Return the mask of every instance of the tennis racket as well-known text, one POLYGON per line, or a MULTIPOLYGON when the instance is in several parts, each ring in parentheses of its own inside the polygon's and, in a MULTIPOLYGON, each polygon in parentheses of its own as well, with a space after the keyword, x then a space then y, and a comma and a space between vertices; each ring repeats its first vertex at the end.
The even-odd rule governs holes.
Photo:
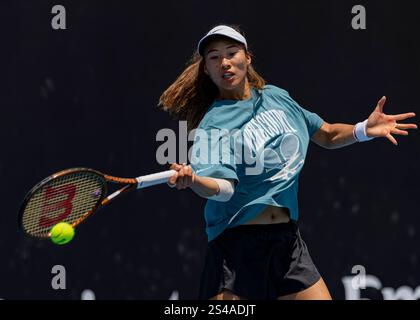
POLYGON ((40 239, 46 239, 50 237, 50 229, 56 224, 60 222, 65 222, 75 227, 99 209, 108 204, 114 199, 134 189, 140 189, 159 184, 165 183, 176 171, 170 170, 134 178, 122 178, 111 176, 89 168, 71 168, 54 174, 46 178, 31 189, 26 196, 19 211, 19 227, 27 235, 40 239), (123 185, 120 189, 108 195, 108 183, 123 185))

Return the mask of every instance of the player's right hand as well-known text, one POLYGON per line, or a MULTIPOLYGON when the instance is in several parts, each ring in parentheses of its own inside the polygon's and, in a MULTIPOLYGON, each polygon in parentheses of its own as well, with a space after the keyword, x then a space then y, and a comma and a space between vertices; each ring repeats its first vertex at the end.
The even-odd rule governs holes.
POLYGON ((176 173, 169 178, 168 183, 170 187, 175 187, 179 190, 188 188, 189 187, 193 184, 194 180, 194 174, 192 169, 190 165, 173 163, 170 168, 170 169, 178 171, 176 173))

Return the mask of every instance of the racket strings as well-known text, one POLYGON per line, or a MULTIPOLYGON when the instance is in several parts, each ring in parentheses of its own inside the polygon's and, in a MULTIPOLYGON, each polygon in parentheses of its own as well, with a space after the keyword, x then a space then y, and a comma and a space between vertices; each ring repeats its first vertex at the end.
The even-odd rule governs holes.
POLYGON ((24 229, 30 235, 43 238, 47 237, 52 226, 59 222, 66 222, 70 224, 82 221, 84 216, 88 214, 98 203, 102 198, 106 190, 104 179, 99 175, 88 172, 76 172, 55 178, 36 190, 29 200, 25 208, 22 221, 24 229))

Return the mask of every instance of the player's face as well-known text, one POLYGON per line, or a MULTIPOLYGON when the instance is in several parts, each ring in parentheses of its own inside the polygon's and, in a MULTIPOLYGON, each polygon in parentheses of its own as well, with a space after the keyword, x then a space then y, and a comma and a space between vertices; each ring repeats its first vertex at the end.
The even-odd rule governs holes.
POLYGON ((223 96, 223 92, 230 91, 243 90, 245 84, 248 67, 251 62, 251 58, 245 51, 244 47, 233 40, 220 38, 222 39, 215 39, 206 46, 204 54, 205 64, 205 71, 216 85, 219 89, 220 92, 223 96))

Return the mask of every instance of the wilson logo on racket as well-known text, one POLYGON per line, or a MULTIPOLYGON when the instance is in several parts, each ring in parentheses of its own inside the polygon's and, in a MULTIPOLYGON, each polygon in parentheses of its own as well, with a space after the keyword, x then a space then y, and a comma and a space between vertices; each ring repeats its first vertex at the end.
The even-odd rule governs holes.
POLYGON ((76 185, 65 185, 60 187, 55 188, 48 186, 44 194, 44 199, 41 211, 42 211, 41 216, 39 221, 39 225, 41 228, 46 227, 50 227, 61 221, 62 221, 68 217, 72 211, 73 208, 72 203, 76 193, 76 185), (63 195, 65 196, 65 200, 61 200, 63 195), (60 214, 58 213, 63 212, 60 214))

